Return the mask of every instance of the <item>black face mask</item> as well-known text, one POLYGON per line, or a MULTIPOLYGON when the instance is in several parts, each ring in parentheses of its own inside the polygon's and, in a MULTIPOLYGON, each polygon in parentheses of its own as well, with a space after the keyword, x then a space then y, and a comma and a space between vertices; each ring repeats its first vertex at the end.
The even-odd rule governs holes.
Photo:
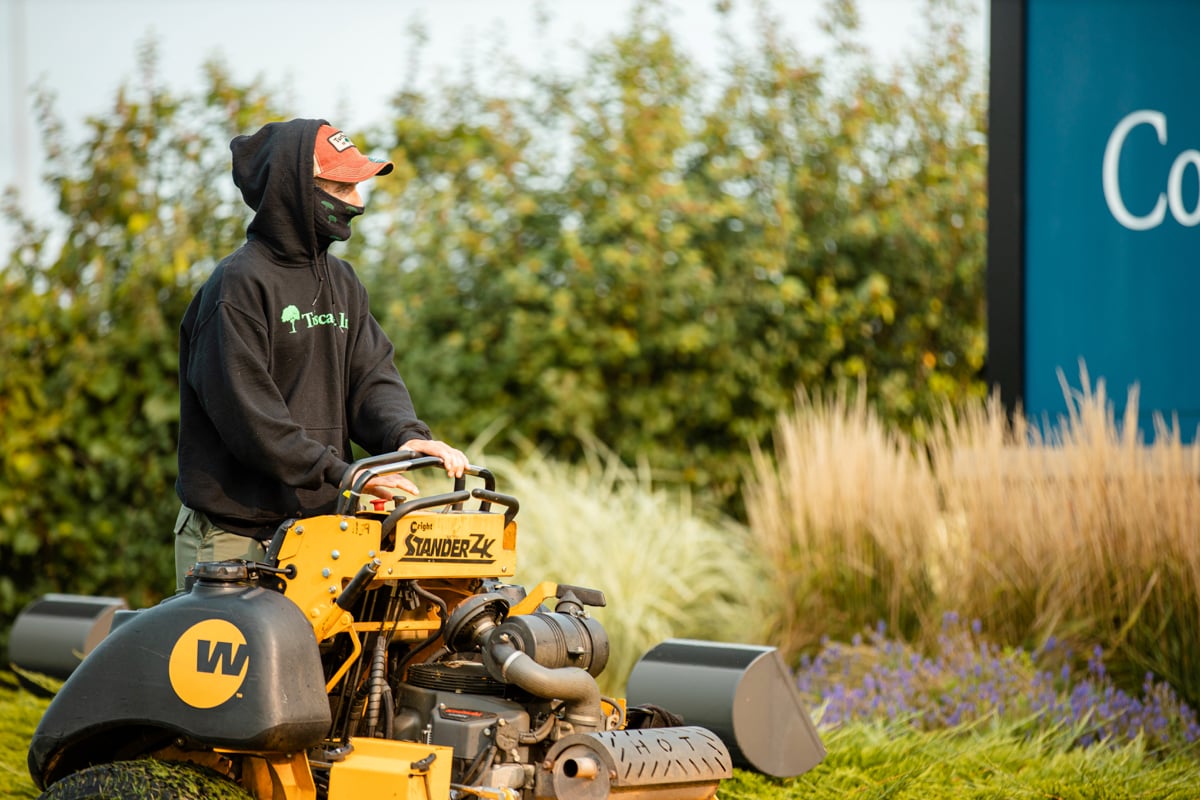
POLYGON ((314 222, 318 242, 323 245, 327 245, 332 241, 345 241, 351 236, 350 220, 364 212, 364 207, 351 205, 314 186, 315 196, 314 222))

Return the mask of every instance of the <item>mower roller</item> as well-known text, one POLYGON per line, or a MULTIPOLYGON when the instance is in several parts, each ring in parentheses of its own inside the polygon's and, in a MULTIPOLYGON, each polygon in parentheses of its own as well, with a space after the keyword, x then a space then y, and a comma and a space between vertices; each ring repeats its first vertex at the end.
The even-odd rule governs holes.
MULTIPOLYGON (((275 533, 263 562, 207 562, 194 565, 184 590, 148 609, 113 611, 110 629, 70 673, 37 727, 27 756, 30 774, 46 800, 228 798, 266 800, 466 800, 596 800, 619 797, 676 800, 711 798, 736 765, 785 778, 809 770, 825 752, 777 652, 770 648, 672 639, 650 652, 633 668, 644 696, 634 703, 603 696, 596 681, 608 662, 609 640, 587 609, 606 605, 600 590, 542 582, 528 589, 515 583, 518 499, 496 491, 493 473, 475 465, 446 492, 411 499, 371 500, 362 491, 372 476, 442 466, 439 459, 403 451, 356 461, 343 478, 336 513, 287 521, 275 533)), ((18 653, 53 649, 32 618, 55 606, 35 603, 18 620, 12 639, 18 653)), ((77 612, 91 637, 98 604, 56 594, 57 618, 77 612)), ((34 653, 30 663, 62 664, 62 654, 34 653)))

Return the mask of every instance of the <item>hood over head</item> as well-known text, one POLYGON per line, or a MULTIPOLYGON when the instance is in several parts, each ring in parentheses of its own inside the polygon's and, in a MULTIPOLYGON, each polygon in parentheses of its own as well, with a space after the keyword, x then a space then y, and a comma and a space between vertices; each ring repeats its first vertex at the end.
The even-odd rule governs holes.
POLYGON ((355 182, 375 174, 387 174, 393 166, 388 162, 375 162, 361 155, 350 140, 322 119, 294 119, 289 121, 268 123, 255 133, 234 138, 230 144, 233 160, 233 179, 244 200, 256 213, 248 228, 247 237, 266 245, 284 263, 305 264, 328 246, 328 240, 322 242, 314 229, 314 175, 316 171, 315 153, 319 131, 333 131, 339 138, 332 139, 326 134, 327 168, 335 161, 339 169, 329 176, 341 175, 343 180, 355 182))
POLYGON ((233 179, 244 200, 256 213, 249 226, 247 236, 266 245, 284 262, 308 263, 318 250, 314 227, 312 179, 313 171, 313 155, 317 131, 325 120, 294 119, 290 121, 269 123, 253 134, 235 137, 231 143, 233 179))

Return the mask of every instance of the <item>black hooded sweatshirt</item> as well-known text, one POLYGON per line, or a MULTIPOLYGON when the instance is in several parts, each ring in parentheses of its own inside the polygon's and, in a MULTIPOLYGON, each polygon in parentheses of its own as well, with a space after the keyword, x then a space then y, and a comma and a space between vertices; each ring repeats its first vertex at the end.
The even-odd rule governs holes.
POLYGON ((332 511, 354 440, 371 454, 389 451, 414 438, 431 439, 429 428, 416 417, 408 391, 395 367, 393 347, 369 310, 367 292, 349 264, 329 254, 315 233, 313 163, 316 134, 322 119, 269 124, 253 135, 236 137, 231 144, 234 181, 254 213, 245 244, 219 264, 188 307, 180 329, 180 417, 178 494, 183 504, 204 513, 226 530, 266 540, 283 520, 332 511))

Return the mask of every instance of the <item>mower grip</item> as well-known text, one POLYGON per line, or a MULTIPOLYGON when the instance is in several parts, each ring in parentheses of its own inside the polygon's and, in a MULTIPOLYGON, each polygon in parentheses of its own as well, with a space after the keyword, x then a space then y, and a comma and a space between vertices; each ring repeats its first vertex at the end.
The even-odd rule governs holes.
MULTIPOLYGON (((337 504, 334 512, 339 515, 351 514, 356 497, 361 496, 364 485, 373 478, 382 475, 398 473, 431 466, 441 466, 445 463, 440 457, 422 455, 410 450, 402 450, 364 458, 350 464, 339 483, 337 504)), ((495 489, 496 483, 494 475, 488 469, 473 465, 467 465, 464 474, 482 479, 486 490, 491 491, 495 489)), ((465 488, 465 478, 455 478, 454 489, 459 492, 465 488)))

